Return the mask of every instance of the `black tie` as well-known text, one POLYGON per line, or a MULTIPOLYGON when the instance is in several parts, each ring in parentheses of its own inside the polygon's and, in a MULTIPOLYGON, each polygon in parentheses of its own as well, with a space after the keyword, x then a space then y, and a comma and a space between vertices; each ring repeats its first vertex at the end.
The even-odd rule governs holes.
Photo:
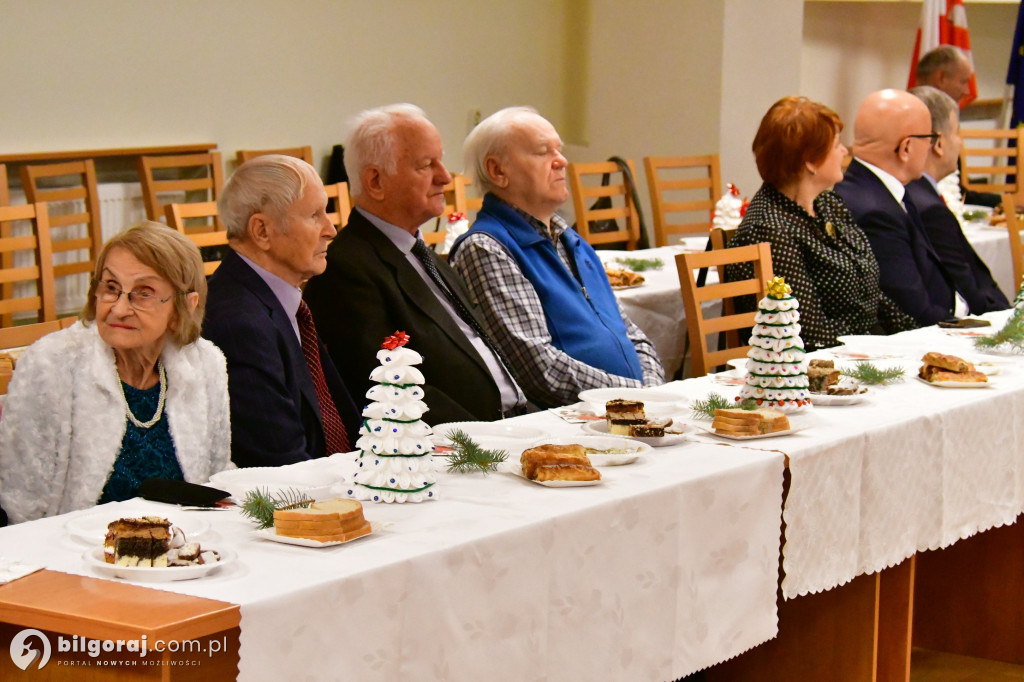
POLYGON ((435 283, 458 314, 476 333, 484 342, 507 371, 510 366, 504 355, 482 327, 476 317, 468 308, 465 303, 441 276, 438 270, 431 250, 422 239, 417 239, 411 251, 422 264, 429 276, 435 283))

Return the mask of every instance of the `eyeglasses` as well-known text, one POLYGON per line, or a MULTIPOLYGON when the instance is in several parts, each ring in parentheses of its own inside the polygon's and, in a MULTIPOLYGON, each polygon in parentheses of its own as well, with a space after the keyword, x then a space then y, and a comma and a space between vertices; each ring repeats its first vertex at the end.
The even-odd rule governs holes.
POLYGON ((926 134, 917 134, 907 135, 903 137, 895 148, 893 153, 899 153, 900 146, 902 145, 903 140, 910 138, 921 139, 928 139, 930 142, 930 146, 934 147, 941 134, 937 132, 933 132, 926 134))
POLYGON ((161 300, 153 291, 139 290, 127 292, 113 282, 99 282, 96 291, 97 300, 115 305, 123 293, 126 297, 129 305, 136 310, 151 310, 159 304, 165 303, 173 298, 174 294, 161 300))

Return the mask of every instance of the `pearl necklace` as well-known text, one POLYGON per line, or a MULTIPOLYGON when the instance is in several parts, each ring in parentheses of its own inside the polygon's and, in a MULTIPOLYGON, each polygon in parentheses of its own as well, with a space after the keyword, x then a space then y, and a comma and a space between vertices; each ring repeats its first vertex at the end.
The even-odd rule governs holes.
POLYGON ((144 429, 149 429, 159 421, 162 415, 165 404, 167 384, 165 371, 163 365, 158 360, 157 367, 158 367, 160 388, 158 405, 155 413, 151 419, 145 422, 138 420, 132 411, 124 391, 123 382, 119 381, 119 387, 121 391, 125 406, 127 417, 136 427, 144 429))

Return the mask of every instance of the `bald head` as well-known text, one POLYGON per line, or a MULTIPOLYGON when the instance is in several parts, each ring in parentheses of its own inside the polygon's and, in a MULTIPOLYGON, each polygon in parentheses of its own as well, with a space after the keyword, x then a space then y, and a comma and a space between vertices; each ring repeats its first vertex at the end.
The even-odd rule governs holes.
POLYGON ((906 91, 889 89, 871 93, 861 104, 854 123, 854 149, 857 157, 888 172, 905 184, 921 176, 930 146, 930 141, 924 137, 932 132, 930 114, 926 105, 919 99, 906 91))

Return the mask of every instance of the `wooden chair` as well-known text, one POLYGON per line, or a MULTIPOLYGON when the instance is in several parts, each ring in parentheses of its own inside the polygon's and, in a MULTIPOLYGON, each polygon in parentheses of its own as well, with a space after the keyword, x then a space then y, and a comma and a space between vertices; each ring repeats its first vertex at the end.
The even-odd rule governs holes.
POLYGON ((705 234, 710 227, 715 206, 721 195, 721 186, 719 154, 702 156, 682 157, 645 157, 644 162, 653 213, 656 246, 665 246, 672 235, 705 234), (669 214, 678 215, 677 220, 670 220, 669 214))
POLYGON ((960 153, 961 175, 961 183, 965 189, 981 192, 1002 193, 1018 193, 1024 190, 1024 163, 1018 151, 1024 146, 1024 129, 992 129, 984 130, 960 129, 963 142, 960 153), (981 174, 989 181, 979 181, 975 178, 981 174), (1008 182, 1008 175, 1015 175, 1015 182, 1008 182), (1009 145, 1010 140, 1016 140, 1016 148, 1009 145), (1000 176, 1003 182, 995 182, 1000 176))
MULTIPOLYGON (((201 201, 214 201, 219 197, 223 184, 223 167, 220 153, 215 151, 210 153, 172 156, 141 156, 138 162, 139 175, 147 217, 154 221, 165 220, 165 203, 160 201, 159 194, 171 192, 184 193, 184 202, 201 201), (174 174, 171 178, 164 177, 169 174, 174 174), (158 171, 162 177, 155 177, 158 171)), ((183 203, 180 199, 169 203, 183 203)))
POLYGON ((0 224, 21 220, 32 222, 32 233, 26 236, 0 236, 0 264, 0 284, 12 286, 10 295, 5 294, 0 303, 0 315, 4 320, 15 313, 35 311, 39 322, 57 320, 53 265, 47 205, 42 203, 17 206, 0 207, 0 224), (32 282, 35 286, 34 296, 14 297, 13 283, 32 282), (34 266, 17 266, 14 262, 13 254, 18 251, 31 251, 34 256, 34 266))
POLYGON ((1017 218, 1017 207, 1024 209, 1024 192, 1015 195, 1010 193, 1003 194, 1002 206, 1007 219, 1006 224, 1010 249, 1014 281, 1016 289, 1010 293, 1012 299, 1020 289, 1024 275, 1024 246, 1021 239, 1020 232, 1024 227, 1024 220, 1017 218))
MULTIPOLYGON (((226 248, 228 244, 227 232, 222 229, 209 229, 211 225, 219 225, 218 210, 217 203, 213 201, 208 202, 178 203, 166 204, 165 209, 166 221, 169 227, 177 230, 189 238, 199 248, 211 247, 226 248), (205 220, 204 229, 198 229, 194 227, 190 230, 186 224, 186 220, 205 220)), ((208 259, 211 251, 209 248, 204 254, 204 271, 206 276, 210 276, 219 267, 220 258, 208 259)))
POLYGON ((685 253, 678 255, 676 259, 683 299, 689 340, 692 351, 691 364, 692 375, 696 377, 707 374, 709 369, 723 364, 731 359, 745 356, 750 347, 737 345, 720 350, 712 350, 707 335, 750 328, 754 325, 755 312, 726 314, 712 318, 705 318, 703 303, 719 299, 726 301, 739 296, 754 295, 758 300, 766 294, 767 282, 773 277, 770 247, 766 242, 755 245, 696 253, 685 253), (697 287, 694 271, 702 268, 744 262, 753 262, 753 279, 697 287))
POLYGON ((278 154, 295 157, 303 160, 313 166, 313 156, 311 146, 300 146, 300 147, 254 150, 238 150, 236 154, 236 160, 239 165, 253 158, 264 155, 271 154, 278 154))
POLYGON ((53 265, 54 278, 72 275, 90 274, 103 243, 98 192, 94 162, 90 159, 84 161, 41 165, 26 165, 21 167, 21 179, 27 203, 70 201, 83 201, 84 211, 66 214, 49 213, 49 221, 53 254, 68 253, 68 262, 53 265), (59 186, 43 187, 52 178, 60 178, 59 186), (73 180, 72 184, 65 184, 68 179, 73 180), (58 232, 54 232, 55 228, 63 228, 58 232))
POLYGON ((10 205, 10 199, 6 166, 5 164, 0 164, 0 206, 6 206, 10 205))
MULTIPOLYGON (((69 317, 56 320, 4 328, 0 328, 0 350, 24 347, 30 345, 47 334, 69 327, 77 321, 78 317, 69 317)), ((0 395, 5 395, 10 381, 13 375, 13 363, 0 352, 0 395)))
POLYGON ((452 174, 452 181, 444 187, 445 205, 442 213, 435 222, 434 232, 422 232, 422 236, 426 244, 430 246, 435 246, 444 242, 446 235, 446 225, 448 217, 456 212, 465 214, 469 219, 469 213, 479 211, 482 206, 482 198, 468 196, 466 188, 472 185, 472 180, 467 176, 460 174, 452 174))
MULTIPOLYGON (((593 245, 624 242, 627 250, 635 249, 639 240, 639 218, 627 183, 617 164, 610 162, 572 163, 568 165, 568 174, 573 197, 573 202, 576 219, 576 229, 583 239, 593 245), (612 232, 594 233, 590 232, 590 225, 594 220, 615 219, 620 222, 620 229, 612 232), (613 204, 611 208, 594 210, 589 207, 598 197, 610 197, 613 204), (599 183, 605 173, 611 174, 611 182, 608 186, 584 184, 584 179, 599 183), (621 222, 624 218, 625 224, 624 229, 621 222)), ((636 174, 632 161, 627 161, 634 178, 636 174)))
MULTIPOLYGON (((0 164, 0 206, 10 206, 10 199, 6 164, 0 164)), ((13 266, 13 254, 5 252, 0 255, 0 268, 6 269, 13 266)), ((13 284, 5 283, 0 285, 0 300, 10 298, 13 294, 13 284)), ((0 238, 12 237, 12 227, 10 222, 0 222, 0 238)), ((10 326, 12 322, 11 315, 2 315, 0 319, 0 327, 10 326)))
POLYGON ((344 182, 324 185, 329 200, 334 199, 334 211, 328 214, 328 218, 337 229, 339 231, 347 225, 348 219, 352 209, 351 199, 348 188, 348 184, 344 182))

